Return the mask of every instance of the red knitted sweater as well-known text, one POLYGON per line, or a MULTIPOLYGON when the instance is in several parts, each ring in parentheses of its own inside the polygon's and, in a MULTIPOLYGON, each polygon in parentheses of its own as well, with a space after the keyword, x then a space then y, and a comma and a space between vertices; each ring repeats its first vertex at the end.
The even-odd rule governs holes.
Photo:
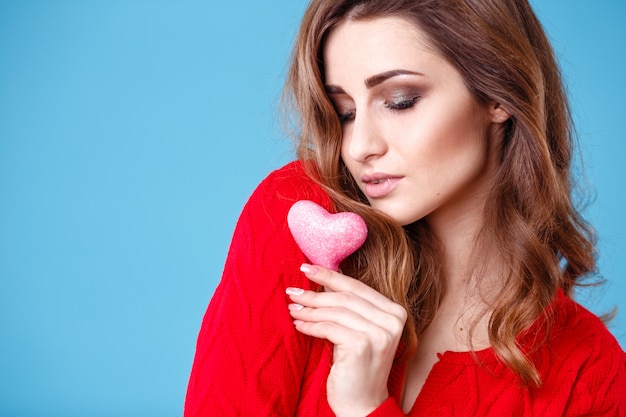
MULTIPOLYGON (((326 380, 332 361, 332 349, 328 343, 296 332, 287 309, 286 287, 313 288, 313 284, 305 278, 298 268, 306 260, 289 233, 286 222, 288 210, 296 200, 311 199, 330 209, 328 196, 306 176, 300 163, 294 162, 273 173, 260 184, 247 203, 236 227, 221 281, 214 294, 202 323, 185 403, 184 417, 235 416, 304 416, 317 417, 334 416, 326 401, 326 380)), ((408 416, 495 416, 626 416, 626 355, 598 318, 560 292, 550 307, 554 322, 548 340, 531 356, 544 381, 540 389, 522 386, 516 376, 497 359, 490 348, 476 353, 478 361, 468 352, 442 352, 408 416)), ((388 381, 390 396, 371 416, 405 416, 397 404, 401 394, 404 369, 403 364, 395 364, 388 381)))

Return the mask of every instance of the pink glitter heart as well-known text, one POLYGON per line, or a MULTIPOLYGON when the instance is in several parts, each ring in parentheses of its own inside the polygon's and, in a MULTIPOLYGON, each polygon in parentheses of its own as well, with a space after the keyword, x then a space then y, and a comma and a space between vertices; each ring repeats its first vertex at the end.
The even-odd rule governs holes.
POLYGON ((316 203, 306 200, 297 201, 290 209, 287 218, 289 228, 297 244, 310 261, 314 264, 326 267, 332 270, 338 270, 340 262, 359 248, 366 240, 368 231, 364 221, 357 213, 345 212, 332 214, 316 203))

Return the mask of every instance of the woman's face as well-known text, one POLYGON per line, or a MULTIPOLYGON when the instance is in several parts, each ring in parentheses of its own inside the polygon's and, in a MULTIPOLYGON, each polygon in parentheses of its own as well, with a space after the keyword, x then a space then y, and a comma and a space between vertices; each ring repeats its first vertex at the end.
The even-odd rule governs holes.
POLYGON ((405 226, 426 216, 430 222, 443 222, 481 212, 493 167, 491 131, 497 116, 495 106, 480 104, 472 97, 459 72, 429 45, 426 35, 413 24, 403 18, 386 17, 367 20, 345 21, 333 30, 325 43, 324 56, 327 92, 342 121, 343 135, 341 157, 360 188, 373 206, 405 226))

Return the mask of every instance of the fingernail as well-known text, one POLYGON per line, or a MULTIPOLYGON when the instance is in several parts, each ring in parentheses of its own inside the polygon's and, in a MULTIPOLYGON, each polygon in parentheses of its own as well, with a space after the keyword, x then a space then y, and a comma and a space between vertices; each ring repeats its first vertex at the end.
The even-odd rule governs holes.
POLYGON ((319 268, 315 266, 311 265, 304 263, 306 264, 302 264, 300 268, 300 271, 308 275, 314 276, 319 270, 319 268))
POLYGON ((286 294, 295 296, 299 296, 303 294, 304 292, 304 290, 299 288, 289 287, 286 290, 286 294))
POLYGON ((298 326, 304 323, 304 321, 300 320, 294 320, 293 322, 294 326, 298 326))
POLYGON ((292 311, 297 311, 303 309, 303 305, 297 304, 298 303, 293 303, 288 305, 288 309, 292 311))

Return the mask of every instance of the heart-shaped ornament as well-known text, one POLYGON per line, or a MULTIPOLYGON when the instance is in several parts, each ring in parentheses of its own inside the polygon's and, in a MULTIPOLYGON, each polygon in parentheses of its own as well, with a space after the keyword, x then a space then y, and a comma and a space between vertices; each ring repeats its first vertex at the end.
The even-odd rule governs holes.
POLYGON ((365 222, 358 214, 350 212, 344 212, 332 214, 316 203, 308 200, 300 200, 290 208, 287 218, 289 228, 297 244, 310 261, 314 264, 326 267, 332 270, 338 270, 340 262, 359 248, 366 240, 368 231, 365 222))

